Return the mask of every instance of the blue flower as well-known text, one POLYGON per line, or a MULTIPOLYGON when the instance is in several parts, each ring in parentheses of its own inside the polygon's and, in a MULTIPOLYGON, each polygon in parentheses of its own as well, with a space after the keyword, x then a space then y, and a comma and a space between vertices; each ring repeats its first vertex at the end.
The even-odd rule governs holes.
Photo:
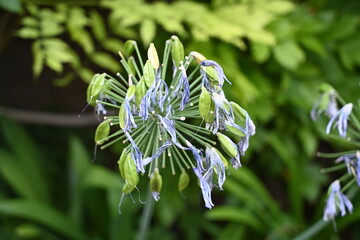
MULTIPOLYGON (((219 86, 222 87, 225 79, 229 84, 231 84, 224 74, 223 70, 219 64, 214 61, 210 60, 205 60, 199 63, 205 67, 211 66, 214 67, 217 73, 218 77, 217 81, 219 82, 219 86)), ((204 76, 206 79, 207 81, 206 72, 204 76)), ((203 73, 204 75, 204 72, 203 73)))
POLYGON ((217 93, 218 92, 213 92, 212 94, 212 98, 214 102, 215 108, 215 115, 214 122, 210 124, 207 124, 210 129, 213 130, 214 135, 219 129, 221 130, 225 129, 225 121, 227 121, 233 123, 234 121, 234 117, 230 103, 228 101, 223 94, 223 92, 217 93))
POLYGON ((130 103, 131 99, 127 98, 124 99, 123 105, 125 109, 125 125, 123 129, 125 131, 131 131, 132 128, 137 128, 137 126, 134 120, 134 119, 130 103))
POLYGON ((170 141, 165 142, 162 146, 161 146, 157 149, 153 156, 144 158, 142 161, 142 165, 145 166, 151 162, 153 160, 157 158, 162 154, 164 150, 173 145, 172 144, 170 141))
POLYGON ((348 154, 344 155, 336 159, 335 162, 338 163, 344 161, 345 165, 346 163, 348 174, 352 174, 353 173, 354 165, 354 159, 356 156, 356 154, 348 154))
POLYGON ((336 99, 336 92, 332 89, 328 91, 323 93, 314 105, 311 111, 311 117, 314 122, 320 114, 324 112, 325 112, 328 117, 332 118, 338 111, 338 109, 336 99))
POLYGON ((133 152, 132 153, 132 158, 135 160, 136 166, 137 171, 140 172, 144 173, 145 172, 143 164, 143 157, 142 153, 131 136, 127 131, 124 131, 125 135, 132 145, 133 152))
POLYGON ((194 157, 197 162, 197 164, 198 168, 197 168, 200 174, 205 170, 203 166, 203 159, 201 151, 196 148, 188 141, 186 141, 187 146, 190 147, 187 149, 191 150, 194 157))
MULTIPOLYGON (((212 184, 206 177, 202 176, 202 174, 199 168, 193 168, 194 172, 197 176, 199 178, 200 186, 202 191, 202 195, 205 203, 205 206, 210 209, 214 206, 214 205, 211 198, 212 184)), ((207 177, 209 177, 208 175, 207 177)))
POLYGON ((218 175, 218 181, 217 181, 219 189, 222 190, 223 183, 225 182, 226 176, 225 171, 225 167, 219 155, 214 148, 206 148, 205 153, 205 163, 208 169, 204 175, 205 176, 208 174, 213 175, 213 171, 214 172, 218 175))
POLYGON ((332 220, 334 219, 336 215, 338 210, 340 211, 342 217, 346 215, 346 208, 350 214, 351 213, 352 213, 353 206, 349 199, 340 191, 340 182, 337 180, 330 185, 330 193, 326 203, 326 206, 324 210, 324 214, 323 217, 324 221, 332 220))
POLYGON ((189 102, 190 94, 190 89, 188 79, 186 75, 186 71, 183 65, 181 65, 181 71, 182 75, 181 75, 179 84, 177 84, 183 87, 183 89, 182 98, 179 110, 183 110, 185 109, 185 105, 189 102))
POLYGON ((247 112, 245 110, 246 114, 245 127, 244 131, 245 137, 241 138, 238 144, 238 148, 241 155, 244 156, 247 149, 248 149, 249 143, 249 137, 254 135, 255 133, 255 126, 253 122, 247 112))
POLYGON ((334 122, 338 117, 338 119, 335 124, 335 125, 339 125, 338 126, 339 135, 342 137, 346 137, 347 125, 348 118, 351 113, 353 105, 354 104, 350 103, 345 105, 337 112, 337 113, 333 115, 328 124, 326 130, 326 134, 329 134, 331 129, 334 124, 334 122))
POLYGON ((356 165, 356 180, 358 185, 360 186, 360 151, 357 151, 356 156, 357 160, 356 165))

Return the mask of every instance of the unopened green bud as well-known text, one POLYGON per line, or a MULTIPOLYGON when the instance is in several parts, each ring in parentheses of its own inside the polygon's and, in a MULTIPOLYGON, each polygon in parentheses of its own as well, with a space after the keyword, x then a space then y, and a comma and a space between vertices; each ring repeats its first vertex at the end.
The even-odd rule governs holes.
POLYGON ((120 107, 119 114, 119 124, 122 129, 124 129, 126 124, 126 114, 125 103, 123 102, 120 107))
POLYGON ((153 173, 150 178, 150 188, 151 192, 155 192, 160 193, 162 186, 162 177, 159 172, 158 168, 155 168, 153 173))
POLYGON ((204 122, 210 123, 213 121, 215 116, 214 111, 214 103, 209 92, 207 91, 205 87, 202 87, 202 91, 199 97, 199 115, 206 121, 204 122))
POLYGON ((142 77, 141 79, 136 86, 136 94, 135 92, 136 105, 140 105, 141 102, 143 97, 145 96, 147 89, 145 81, 142 77))
POLYGON ((130 74, 134 75, 136 74, 136 70, 134 56, 133 58, 132 56, 128 58, 127 63, 129 67, 130 73, 130 74))
POLYGON ((106 74, 104 73, 102 74, 95 74, 88 87, 87 92, 87 101, 90 105, 94 105, 105 83, 105 78, 106 74))
POLYGON ((118 161, 118 165, 121 177, 124 179, 125 179, 124 168, 124 164, 126 160, 128 153, 127 148, 124 148, 118 161))
POLYGON ((200 53, 195 51, 191 51, 193 52, 190 52, 190 54, 196 61, 196 62, 200 64, 202 61, 206 60, 206 57, 200 53))
POLYGON ((139 178, 138 174, 136 170, 136 166, 135 162, 132 157, 132 155, 133 154, 129 153, 124 163, 124 174, 126 182, 129 186, 129 187, 133 187, 137 185, 139 180, 139 178))
POLYGON ((153 67, 153 68, 157 70, 158 69, 160 64, 159 61, 158 55, 155 47, 153 43, 151 43, 147 53, 148 54, 148 58, 153 67))
POLYGON ((179 191, 183 191, 188 185, 190 181, 189 175, 187 174, 185 170, 184 169, 180 175, 178 185, 178 189, 179 191))
POLYGON ((177 36, 172 36, 171 39, 172 43, 171 44, 171 53, 174 65, 177 67, 181 66, 180 65, 180 62, 184 60, 184 49, 183 45, 177 36))
POLYGON ((231 101, 230 103, 232 108, 235 119, 235 122, 239 125, 243 125, 245 123, 247 115, 247 112, 236 103, 231 101))
POLYGON ((156 76, 155 74, 155 70, 152 65, 150 61, 148 60, 147 60, 143 69, 143 77, 147 86, 148 87, 150 88, 155 80, 156 76))
POLYGON ((238 154, 238 150, 236 145, 230 138, 225 135, 220 133, 221 132, 217 132, 216 134, 220 143, 221 146, 224 151, 231 157, 236 157, 238 154))
POLYGON ((136 89, 135 85, 130 85, 127 91, 126 98, 131 98, 135 95, 136 89))
POLYGON ((104 139, 109 136, 110 130, 110 125, 111 119, 108 119, 99 124, 96 130, 94 139, 96 144, 98 145, 102 145, 105 141, 104 139))
POLYGON ((128 193, 132 192, 135 187, 136 186, 131 186, 126 183, 123 185, 122 193, 123 192, 125 194, 130 194, 128 193))
POLYGON ((231 137, 236 141, 234 142, 239 142, 242 137, 246 137, 245 136, 244 132, 237 128, 228 124, 225 124, 225 127, 229 134, 230 134, 230 138, 231 137))
POLYGON ((136 43, 137 45, 136 41, 132 40, 127 40, 124 45, 125 52, 128 56, 131 55, 134 50, 136 43))

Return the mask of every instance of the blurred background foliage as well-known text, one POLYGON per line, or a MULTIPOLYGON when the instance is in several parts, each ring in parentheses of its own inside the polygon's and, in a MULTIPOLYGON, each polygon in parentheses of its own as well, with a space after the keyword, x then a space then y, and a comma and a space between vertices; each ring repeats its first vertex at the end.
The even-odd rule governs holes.
POLYGON ((337 220, 337 232, 328 224, 321 222, 325 188, 329 181, 326 175, 320 173, 321 167, 328 166, 330 160, 316 159, 316 151, 331 152, 338 148, 334 145, 330 145, 309 117, 310 110, 317 97, 317 86, 322 82, 331 83, 349 102, 358 99, 360 55, 360 2, 353 0, 340 1, 322 0, 293 1, 287 0, 227 0, 185 1, 105 0, 52 1, 47 0, 0 0, 0 62, 2 77, 0 152, 0 239, 92 239, 96 240, 135 239, 142 225, 142 205, 137 199, 145 199, 146 192, 134 193, 135 204, 126 197, 118 215, 118 205, 123 185, 115 165, 122 146, 97 153, 97 160, 92 164, 94 124, 78 126, 76 117, 67 128, 42 119, 41 124, 21 124, 25 119, 13 114, 6 114, 13 107, 29 111, 47 111, 53 114, 66 113, 76 116, 86 104, 85 96, 86 86, 94 73, 105 71, 112 74, 122 71, 117 54, 127 39, 140 40, 145 50, 150 42, 160 45, 173 34, 178 35, 188 52, 195 50, 220 63, 233 85, 224 87, 230 100, 238 102, 248 110, 257 127, 257 133, 252 139, 249 153, 243 160, 245 166, 237 171, 231 169, 223 191, 215 193, 215 208, 209 211, 204 208, 197 186, 191 186, 181 194, 174 195, 172 189, 177 188, 177 177, 165 176, 161 199, 155 206, 147 239, 341 239, 360 239, 360 232, 356 225, 360 216, 359 199, 352 199, 356 210, 353 214, 337 220))

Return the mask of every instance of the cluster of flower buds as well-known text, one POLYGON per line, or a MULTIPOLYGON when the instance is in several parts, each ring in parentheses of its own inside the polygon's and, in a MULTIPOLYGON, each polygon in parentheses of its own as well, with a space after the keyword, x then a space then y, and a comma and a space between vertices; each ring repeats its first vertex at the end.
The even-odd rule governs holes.
POLYGON ((125 43, 123 53, 119 52, 121 59, 121 63, 126 71, 126 75, 117 74, 117 79, 105 73, 95 75, 89 85, 87 93, 87 100, 89 104, 95 107, 96 112, 104 117, 104 121, 98 125, 95 135, 95 143, 103 149, 117 142, 129 143, 123 150, 118 163, 121 176, 125 181, 123 193, 128 194, 136 187, 139 181, 139 174, 148 173, 150 186, 154 199, 158 201, 163 183, 161 172, 166 166, 170 166, 172 174, 176 175, 176 168, 180 169, 179 184, 179 191, 185 189, 190 182, 190 178, 186 170, 191 168, 199 180, 206 207, 210 208, 214 206, 211 197, 211 191, 215 187, 221 190, 226 177, 225 170, 228 166, 228 160, 234 168, 241 167, 240 156, 244 155, 249 145, 249 137, 255 134, 255 127, 248 113, 236 103, 228 101, 222 89, 224 82, 228 81, 220 65, 213 61, 209 60, 199 53, 193 51, 185 57, 184 48, 178 37, 172 36, 165 44, 163 57, 161 62, 154 44, 150 44, 147 53, 147 60, 144 62, 136 42, 131 40, 125 43))
MULTIPOLYGON (((342 216, 346 215, 346 212, 352 213, 353 208, 352 204, 346 195, 342 193, 354 185, 360 186, 360 151, 353 149, 355 150, 345 152, 325 154, 327 153, 319 153, 318 156, 329 157, 338 157, 335 161, 336 166, 321 170, 324 172, 332 172, 346 169, 343 176, 333 182, 330 186, 328 192, 328 197, 324 211, 323 219, 326 221, 330 220, 334 220, 339 213, 342 216), (341 189, 340 182, 344 182, 347 184, 341 189)), ((333 138, 358 145, 358 142, 352 140, 352 137, 358 137, 360 130, 360 123, 354 115, 352 115, 353 105, 352 103, 346 103, 329 84, 324 84, 320 87, 321 93, 319 100, 315 103, 311 113, 312 120, 316 120, 319 114, 323 113, 330 118, 326 128, 326 134, 330 134, 333 127, 337 127, 339 136, 332 134, 333 138), (343 105, 339 110, 338 103, 343 105), (351 122, 351 126, 347 126, 349 121, 351 122)))

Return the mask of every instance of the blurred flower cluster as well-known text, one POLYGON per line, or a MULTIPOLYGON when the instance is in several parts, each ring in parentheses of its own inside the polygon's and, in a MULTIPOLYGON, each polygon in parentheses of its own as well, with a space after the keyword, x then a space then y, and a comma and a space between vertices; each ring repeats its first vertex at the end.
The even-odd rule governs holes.
POLYGON ((185 57, 183 45, 176 36, 172 36, 165 44, 163 57, 160 61, 155 45, 151 43, 147 53, 147 59, 144 63, 137 42, 130 40, 125 43, 123 52, 119 52, 121 59, 121 63, 126 71, 126 76, 118 73, 116 78, 104 73, 95 75, 89 85, 87 93, 87 100, 90 105, 94 106, 97 113, 104 119, 96 129, 95 142, 103 149, 120 141, 127 144, 122 153, 118 162, 121 176, 125 181, 123 189, 123 196, 132 192, 139 182, 139 176, 147 173, 152 194, 155 200, 159 200, 163 182, 161 173, 168 166, 174 176, 178 168, 180 172, 178 187, 180 192, 186 188, 190 180, 187 169, 192 169, 199 181, 206 208, 214 207, 211 196, 211 191, 215 187, 221 190, 226 177, 225 171, 228 166, 228 162, 235 168, 241 167, 240 156, 244 156, 249 144, 249 137, 255 134, 255 126, 247 112, 236 103, 228 101, 222 89, 223 84, 228 81, 220 65, 212 60, 208 60, 198 52, 192 52, 185 57))
MULTIPOLYGON (((333 87, 327 84, 323 84, 320 88, 322 93, 319 99, 315 104, 311 112, 311 116, 313 120, 317 120, 318 116, 323 113, 330 119, 326 128, 326 134, 330 135, 332 139, 348 143, 353 146, 358 146, 358 140, 360 136, 360 123, 353 110, 358 110, 352 103, 348 103, 337 93, 333 87), (337 129, 337 133, 332 133, 333 129, 337 129)), ((337 171, 342 172, 342 176, 334 181, 329 187, 328 196, 324 210, 323 218, 325 221, 334 220, 337 215, 345 216, 347 212, 352 214, 353 205, 347 196, 343 193, 355 185, 360 186, 360 151, 357 149, 344 152, 325 154, 327 153, 319 153, 319 156, 328 157, 336 157, 335 165, 326 169, 323 169, 323 172, 333 172, 337 171), (345 186, 341 189, 341 183, 345 186)))

